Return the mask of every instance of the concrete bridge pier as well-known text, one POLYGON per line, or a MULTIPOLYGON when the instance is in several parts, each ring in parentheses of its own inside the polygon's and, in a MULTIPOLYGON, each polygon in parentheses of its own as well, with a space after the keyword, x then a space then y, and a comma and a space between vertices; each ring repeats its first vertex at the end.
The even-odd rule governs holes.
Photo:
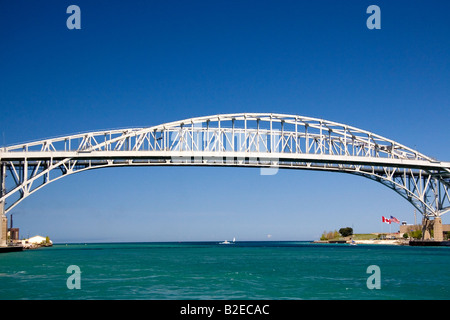
POLYGON ((443 230, 442 221, 440 217, 435 217, 433 221, 427 218, 423 218, 422 223, 422 240, 431 240, 431 230, 433 230, 433 235, 434 241, 444 241, 443 230))
POLYGON ((7 245, 7 230, 8 232, 7 225, 7 218, 4 212, 4 202, 0 202, 0 247, 8 246, 7 245))
POLYGON ((425 216, 422 220, 422 240, 431 240, 431 231, 430 233, 432 221, 426 217, 425 216))
MULTIPOLYGON (((7 234, 8 230, 7 223, 7 218, 5 214, 5 200, 1 201, 0 202, 0 247, 2 246, 6 246, 7 244, 7 234)), ((0 196, 4 196, 5 190, 6 167, 3 162, 0 161, 0 196)))
POLYGON ((434 233, 434 240, 437 241, 443 241, 444 239, 443 234, 443 230, 442 221, 440 217, 435 217, 433 223, 434 221, 434 227, 433 225, 434 233))

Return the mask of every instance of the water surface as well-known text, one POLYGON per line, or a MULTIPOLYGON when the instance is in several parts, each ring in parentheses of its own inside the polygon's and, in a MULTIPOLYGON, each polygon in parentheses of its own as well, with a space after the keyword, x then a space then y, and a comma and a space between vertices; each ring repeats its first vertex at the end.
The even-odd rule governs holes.
POLYGON ((450 248, 440 247, 419 247, 375 245, 315 244, 304 242, 272 242, 240 242, 230 245, 221 245, 215 242, 148 243, 61 244, 48 248, 0 254, 0 299, 278 299, 450 299, 450 248), (80 279, 81 289, 68 289, 67 280, 70 275, 66 269, 71 265, 77 265, 81 271, 80 279), (380 267, 380 289, 367 289, 368 274, 367 269, 372 264, 380 267))

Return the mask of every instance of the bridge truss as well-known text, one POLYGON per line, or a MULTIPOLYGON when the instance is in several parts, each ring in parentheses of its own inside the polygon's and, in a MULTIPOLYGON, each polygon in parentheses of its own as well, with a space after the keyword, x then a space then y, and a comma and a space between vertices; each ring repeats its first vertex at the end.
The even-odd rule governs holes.
POLYGON ((166 166, 170 165, 197 166, 229 166, 317 170, 341 172, 362 176, 381 183, 399 194, 413 205, 425 218, 438 217, 450 210, 450 162, 440 162, 394 141, 364 130, 338 123, 314 118, 282 114, 254 113, 217 115, 187 119, 146 128, 135 128, 90 132, 10 146, 0 149, 1 185, 0 211, 8 212, 24 199, 49 183, 71 174, 97 168, 127 166, 166 166))

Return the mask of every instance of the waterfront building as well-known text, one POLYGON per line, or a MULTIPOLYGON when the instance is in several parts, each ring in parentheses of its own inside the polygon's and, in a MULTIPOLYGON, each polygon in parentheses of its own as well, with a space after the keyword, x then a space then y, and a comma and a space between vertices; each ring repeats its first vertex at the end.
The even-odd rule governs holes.
MULTIPOLYGON (((424 226, 420 224, 412 225, 414 224, 407 224, 406 222, 402 222, 400 226, 400 234, 409 233, 413 231, 422 230, 424 229, 424 226)), ((434 220, 430 220, 426 223, 425 228, 425 234, 424 239, 427 240, 431 239, 431 232, 434 228, 434 220)), ((441 227, 442 227, 443 239, 447 239, 449 237, 450 233, 450 224, 442 224, 441 227)))
MULTIPOLYGON (((36 235, 36 236, 26 239, 22 240, 22 244, 25 246, 38 246, 44 243, 45 245, 46 241, 46 237, 43 237, 39 235, 36 235)), ((52 245, 53 244, 51 240, 50 239, 48 245, 52 245)))

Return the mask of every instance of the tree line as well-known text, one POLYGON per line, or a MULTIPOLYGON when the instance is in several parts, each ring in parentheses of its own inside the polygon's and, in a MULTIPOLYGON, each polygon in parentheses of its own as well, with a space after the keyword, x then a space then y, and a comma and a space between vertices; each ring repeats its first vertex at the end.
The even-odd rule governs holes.
POLYGON ((345 228, 340 228, 338 232, 337 230, 331 231, 324 231, 321 236, 320 239, 321 240, 328 240, 337 238, 342 237, 346 237, 352 235, 353 235, 353 228, 349 227, 343 227, 345 228))

